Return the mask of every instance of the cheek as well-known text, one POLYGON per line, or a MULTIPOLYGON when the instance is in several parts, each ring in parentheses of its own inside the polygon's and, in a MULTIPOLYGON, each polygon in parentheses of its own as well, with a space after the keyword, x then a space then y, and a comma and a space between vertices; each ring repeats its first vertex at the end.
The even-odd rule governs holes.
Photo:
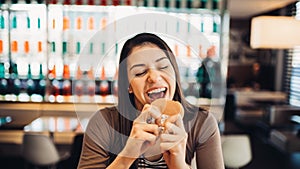
POLYGON ((130 80, 130 85, 134 92, 134 93, 141 92, 143 89, 144 84, 144 80, 141 78, 134 78, 130 80))
POLYGON ((166 81, 173 90, 175 90, 176 83, 176 79, 175 75, 171 75, 169 74, 165 76, 165 79, 166 81))
POLYGON ((170 71, 167 76, 168 80, 170 83, 172 85, 176 83, 176 79, 175 72, 174 71, 170 71))

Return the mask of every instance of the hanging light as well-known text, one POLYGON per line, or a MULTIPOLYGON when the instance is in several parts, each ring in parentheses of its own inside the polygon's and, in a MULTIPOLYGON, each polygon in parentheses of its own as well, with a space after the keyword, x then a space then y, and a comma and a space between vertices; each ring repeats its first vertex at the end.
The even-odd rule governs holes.
POLYGON ((258 17, 254 17, 251 22, 250 46, 255 49, 261 48, 268 49, 288 49, 293 48, 297 46, 300 46, 300 20, 296 20, 295 17, 283 16, 260 16, 258 17))
POLYGON ((300 20, 300 1, 299 1, 295 4, 296 8, 296 14, 295 18, 298 20, 300 20))

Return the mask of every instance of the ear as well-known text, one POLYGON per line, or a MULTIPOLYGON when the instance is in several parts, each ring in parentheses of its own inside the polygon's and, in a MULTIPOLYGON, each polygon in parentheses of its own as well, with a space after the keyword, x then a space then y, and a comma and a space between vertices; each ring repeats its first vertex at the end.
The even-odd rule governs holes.
POLYGON ((128 91, 130 94, 134 92, 133 91, 131 85, 129 85, 128 91))

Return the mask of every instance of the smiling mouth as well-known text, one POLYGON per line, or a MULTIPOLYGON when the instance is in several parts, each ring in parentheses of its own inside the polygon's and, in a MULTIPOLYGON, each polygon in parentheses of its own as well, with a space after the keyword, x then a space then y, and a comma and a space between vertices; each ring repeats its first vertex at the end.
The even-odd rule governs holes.
POLYGON ((163 87, 165 88, 159 88, 152 90, 151 90, 148 92, 147 93, 148 97, 152 100, 150 101, 153 101, 159 98, 164 98, 165 94, 167 90, 167 88, 163 87))

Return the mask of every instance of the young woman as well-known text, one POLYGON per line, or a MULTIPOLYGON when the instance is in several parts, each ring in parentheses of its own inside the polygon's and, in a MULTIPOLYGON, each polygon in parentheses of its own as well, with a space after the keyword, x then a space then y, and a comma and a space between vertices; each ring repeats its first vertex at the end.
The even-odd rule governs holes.
POLYGON ((175 57, 166 43, 156 35, 148 33, 141 33, 126 41, 122 50, 119 62, 118 89, 118 105, 100 110, 93 115, 90 120, 85 133, 82 152, 78 167, 79 169, 92 168, 111 168, 115 169, 130 168, 163 168, 180 169, 191 168, 191 161, 195 156, 198 169, 220 169, 224 168, 221 146, 220 135, 216 121, 212 114, 200 108, 190 104, 186 101, 181 88, 179 73, 175 57), (180 102, 184 110, 183 118, 181 115, 172 116, 166 123, 164 133, 157 124, 148 123, 149 118, 160 119, 161 113, 157 107, 151 105, 152 102, 159 98, 163 98, 180 102))

